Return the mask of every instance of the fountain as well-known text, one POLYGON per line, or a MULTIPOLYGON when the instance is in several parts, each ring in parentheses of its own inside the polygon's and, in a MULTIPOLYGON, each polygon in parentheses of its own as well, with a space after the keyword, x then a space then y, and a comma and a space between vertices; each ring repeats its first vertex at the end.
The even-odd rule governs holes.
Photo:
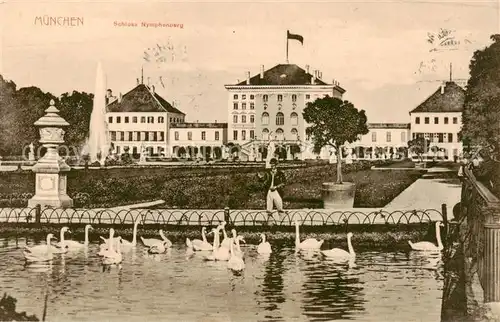
POLYGON ((91 164, 97 161, 103 166, 107 156, 109 155, 109 151, 110 145, 107 131, 106 114, 106 98, 105 100, 106 91, 105 76, 100 61, 97 66, 95 89, 93 103, 93 109, 91 115, 89 131, 89 137, 87 141, 86 151, 89 155, 91 164))

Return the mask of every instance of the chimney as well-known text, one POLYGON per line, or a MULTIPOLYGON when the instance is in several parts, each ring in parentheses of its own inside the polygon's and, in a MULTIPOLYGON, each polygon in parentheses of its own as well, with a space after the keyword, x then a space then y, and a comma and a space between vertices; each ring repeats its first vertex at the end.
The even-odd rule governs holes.
POLYGON ((121 103, 122 99, 122 94, 120 91, 118 99, 118 103, 121 103))
POLYGON ((441 86, 441 94, 444 94, 445 86, 443 83, 441 86))
POLYGON ((111 89, 107 89, 106 97, 109 98, 113 97, 112 96, 112 90, 111 89))
POLYGON ((318 78, 321 79, 322 79, 322 72, 320 71, 318 71, 318 78))
POLYGON ((140 83, 140 82, 139 78, 136 78, 137 84, 138 86, 140 83))
POLYGON ((264 65, 261 65, 260 78, 261 79, 265 78, 264 77, 264 65))
POLYGON ((309 74, 309 70, 310 66, 308 65, 305 66, 306 70, 306 73, 309 74))
POLYGON ((250 85, 250 73, 251 72, 247 71, 247 75, 246 84, 249 85, 250 85))
POLYGON ((155 94, 155 86, 153 85, 152 84, 151 89, 152 93, 155 94))

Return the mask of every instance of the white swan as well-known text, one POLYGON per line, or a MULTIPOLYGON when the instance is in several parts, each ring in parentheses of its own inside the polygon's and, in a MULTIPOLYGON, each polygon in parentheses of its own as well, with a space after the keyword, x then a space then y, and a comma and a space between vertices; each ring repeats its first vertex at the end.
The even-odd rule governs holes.
POLYGON ((234 271, 238 272, 242 271, 245 267, 245 264, 242 258, 235 255, 234 252, 234 243, 231 239, 230 248, 230 257, 227 264, 228 268, 234 271))
POLYGON ((85 227, 85 236, 84 243, 81 243, 77 241, 73 240, 64 240, 64 244, 68 249, 72 250, 77 249, 81 249, 85 247, 88 247, 89 241, 89 230, 94 228, 89 224, 88 223, 85 227))
POLYGON ((296 234, 295 243, 297 251, 298 250, 316 250, 320 249, 324 241, 325 240, 318 240, 313 238, 309 238, 301 242, 300 243, 299 224, 297 220, 295 220, 296 234))
POLYGON ((244 257, 244 253, 241 249, 240 244, 240 242, 242 242, 246 244, 246 240, 245 242, 243 235, 239 235, 232 239, 234 239, 233 246, 234 244, 233 252, 235 256, 242 258, 244 257))
MULTIPOLYGON (((226 232, 225 227, 227 223, 225 221, 220 225, 217 227, 219 228, 217 229, 222 230, 224 239, 222 241, 220 245, 220 247, 224 247, 228 249, 229 251, 230 243, 234 240, 230 238, 229 238, 226 232)), ((236 234, 236 230, 233 229, 232 231, 233 233, 233 237, 237 237, 234 235, 236 234)))
MULTIPOLYGON (((117 248, 115 251, 111 242, 110 247, 103 255, 102 262, 103 265, 117 265, 121 263, 123 259, 123 258, 120 247, 121 247, 121 242, 117 242, 117 248)), ((117 237, 120 238, 121 240, 121 237, 117 237)))
POLYGON ((57 246, 51 245, 52 251, 52 253, 56 254, 60 254, 65 253, 69 250, 65 244, 65 240, 64 235, 66 232, 70 233, 69 227, 65 227, 62 227, 60 231, 60 241, 55 245, 57 246))
POLYGON ((436 236, 437 242, 437 246, 434 244, 430 242, 425 241, 414 243, 413 244, 410 240, 408 242, 410 246, 413 250, 422 251, 441 251, 444 247, 441 240, 440 230, 440 226, 442 226, 442 223, 438 220, 435 224, 436 236))
MULTIPOLYGON (((118 243, 119 245, 121 242, 121 237, 113 238, 115 231, 113 228, 110 228, 109 233, 110 238, 104 240, 108 241, 107 243, 103 244, 100 245, 100 250, 98 254, 100 256, 104 256, 109 250, 113 251, 113 249, 118 247, 118 243), (109 240, 111 240, 114 242, 110 243, 109 244, 109 240), (116 239, 116 243, 115 241, 116 239)), ((105 238, 100 237, 103 239, 105 238)))
POLYGON ((168 248, 172 247, 172 243, 166 237, 163 232, 160 228, 159 233, 162 238, 160 241, 160 239, 150 238, 148 239, 141 236, 141 240, 143 244, 147 247, 151 247, 156 245, 160 245, 160 244, 167 248, 168 248))
POLYGON ((214 242, 212 254, 205 257, 206 260, 217 261, 228 261, 230 257, 230 251, 228 248, 222 247, 218 247, 220 246, 220 242, 219 231, 221 226, 217 227, 219 228, 213 228, 211 233, 215 234, 214 238, 214 242))
POLYGON ((130 249, 137 246, 137 232, 138 226, 140 222, 138 219, 134 224, 133 231, 133 235, 132 240, 131 242, 122 238, 121 240, 122 246, 121 244, 122 249, 124 248, 129 250, 130 249))
POLYGON ((160 244, 156 244, 148 248, 148 253, 153 254, 158 254, 165 253, 166 251, 165 243, 158 243, 160 244))
POLYGON ((263 233, 259 236, 261 237, 261 242, 258 246, 257 248, 257 252, 260 254, 270 254, 272 253, 272 249, 270 243, 266 241, 266 237, 263 233))
POLYGON ((188 237, 186 240, 186 244, 187 246, 195 251, 209 251, 213 250, 213 246, 207 241, 206 234, 206 227, 203 227, 201 231, 202 236, 202 240, 196 239, 195 239, 191 241, 188 237))
POLYGON ((329 250, 320 251, 326 257, 330 259, 333 259, 337 261, 352 261, 354 260, 356 255, 351 242, 351 239, 353 235, 350 231, 347 235, 348 251, 348 252, 343 249, 338 248, 334 248, 329 250))
POLYGON ((52 247, 50 247, 51 239, 54 238, 53 234, 48 234, 46 238, 46 245, 39 245, 32 247, 25 246, 23 253, 24 256, 27 262, 42 262, 49 261, 53 259, 52 247))

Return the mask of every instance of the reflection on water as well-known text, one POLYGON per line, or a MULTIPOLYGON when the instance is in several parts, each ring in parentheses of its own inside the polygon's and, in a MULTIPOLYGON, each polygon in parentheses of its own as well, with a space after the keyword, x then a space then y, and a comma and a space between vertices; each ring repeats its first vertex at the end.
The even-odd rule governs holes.
POLYGON ((125 253, 121 269, 114 267, 103 270, 97 244, 91 244, 89 250, 56 255, 51 262, 26 265, 22 253, 26 239, 0 239, 0 279, 1 291, 18 298, 18 309, 42 317, 45 297, 48 297, 47 318, 52 321, 92 321, 99 320, 116 321, 125 319, 129 321, 155 320, 278 321, 301 320, 321 321, 342 320, 377 321, 439 321, 442 289, 442 260, 440 254, 426 254, 415 252, 358 252, 355 264, 338 264, 322 257, 320 252, 297 252, 292 248, 273 244, 273 254, 260 256, 253 245, 243 246, 246 268, 242 274, 234 274, 227 269, 226 262, 205 261, 204 257, 208 253, 187 251, 184 244, 177 244, 166 254, 148 254, 142 246, 125 253))

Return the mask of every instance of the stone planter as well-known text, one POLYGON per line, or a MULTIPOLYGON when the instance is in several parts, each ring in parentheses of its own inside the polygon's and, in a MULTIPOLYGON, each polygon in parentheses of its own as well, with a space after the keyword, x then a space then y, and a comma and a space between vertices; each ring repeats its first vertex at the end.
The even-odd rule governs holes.
POLYGON ((329 182, 323 183, 322 190, 322 196, 324 203, 324 208, 327 209, 349 208, 353 208, 354 204, 355 190, 355 183, 345 182, 340 184, 329 182))

